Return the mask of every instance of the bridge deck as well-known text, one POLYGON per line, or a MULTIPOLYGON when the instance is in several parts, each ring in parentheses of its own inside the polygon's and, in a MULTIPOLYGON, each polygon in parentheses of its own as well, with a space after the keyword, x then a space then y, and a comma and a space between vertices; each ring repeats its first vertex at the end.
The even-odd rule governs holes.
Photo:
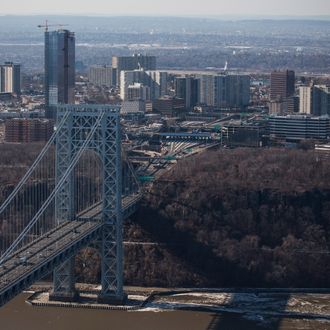
POLYGON ((18 278, 33 269, 33 267, 48 258, 53 254, 62 249, 73 240, 79 239, 81 234, 92 229, 97 228, 101 224, 95 222, 70 221, 72 222, 65 222, 49 233, 43 236, 38 240, 18 252, 0 266, 0 276, 1 280, 0 285, 0 293, 2 288, 14 278, 18 278), (20 261, 22 257, 26 258, 25 262, 20 261))
MULTIPOLYGON (((134 208, 141 198, 141 194, 137 194, 133 195, 127 196, 122 199, 122 207, 123 219, 127 218, 128 217, 135 211, 135 208, 134 208)), ((99 219, 101 214, 102 202, 98 202, 89 208, 85 210, 78 214, 78 218, 83 220, 88 219, 99 219)))
POLYGON ((26 246, 12 256, 0 266, 0 306, 30 285, 53 270, 59 264, 74 254, 81 248, 89 243, 91 239, 96 237, 99 233, 102 223, 94 221, 89 222, 81 221, 70 221, 62 224, 50 232, 42 236, 34 242, 26 246))
MULTIPOLYGON (((52 271, 57 266, 69 258, 73 256, 82 248, 86 246, 98 237, 101 233, 103 223, 100 221, 101 207, 101 203, 98 203, 77 216, 79 220, 64 222, 49 232, 39 238, 33 242, 26 245, 21 249, 0 265, 0 307, 32 284, 52 271)), ((135 210, 137 202, 142 198, 140 194, 123 197, 122 206, 123 216, 124 218, 132 214, 135 210)))

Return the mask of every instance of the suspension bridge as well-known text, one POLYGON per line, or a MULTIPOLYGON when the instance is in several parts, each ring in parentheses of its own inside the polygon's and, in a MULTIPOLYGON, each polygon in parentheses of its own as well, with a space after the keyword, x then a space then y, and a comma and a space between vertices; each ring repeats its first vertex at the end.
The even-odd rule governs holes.
POLYGON ((83 248, 93 244, 99 247, 101 259, 101 290, 98 301, 110 303, 122 303, 126 297, 123 288, 123 254, 122 221, 134 213, 141 196, 141 191, 133 169, 128 160, 122 155, 119 110, 119 106, 101 105, 58 105, 57 110, 57 121, 54 133, 39 155, 18 184, 4 193, 4 201, 0 208, 0 307, 32 284, 53 272, 53 290, 49 299, 68 301, 76 300, 78 294, 75 289, 74 256, 83 248))

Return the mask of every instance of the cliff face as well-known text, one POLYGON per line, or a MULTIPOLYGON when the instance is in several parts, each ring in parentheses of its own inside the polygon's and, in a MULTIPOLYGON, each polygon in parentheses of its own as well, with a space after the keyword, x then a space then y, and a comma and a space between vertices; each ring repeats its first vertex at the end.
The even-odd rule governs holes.
POLYGON ((297 287, 326 287, 330 285, 330 280, 327 275, 330 270, 329 234, 330 230, 330 167, 328 162, 317 162, 312 152, 275 150, 244 150, 213 151, 183 162, 154 185, 137 214, 126 225, 126 238, 132 241, 150 241, 158 244, 127 246, 125 258, 126 283, 141 285, 190 286, 248 286, 297 287))

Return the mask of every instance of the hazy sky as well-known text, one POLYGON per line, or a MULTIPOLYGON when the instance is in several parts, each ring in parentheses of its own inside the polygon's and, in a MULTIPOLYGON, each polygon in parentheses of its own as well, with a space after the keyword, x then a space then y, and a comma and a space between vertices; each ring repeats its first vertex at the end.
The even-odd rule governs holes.
POLYGON ((1 1, 0 14, 42 14, 46 13, 58 14, 125 15, 176 15, 180 16, 193 15, 201 16, 210 15, 218 16, 227 15, 287 15, 291 16, 300 15, 330 15, 330 0, 91 0, 12 0, 1 1))

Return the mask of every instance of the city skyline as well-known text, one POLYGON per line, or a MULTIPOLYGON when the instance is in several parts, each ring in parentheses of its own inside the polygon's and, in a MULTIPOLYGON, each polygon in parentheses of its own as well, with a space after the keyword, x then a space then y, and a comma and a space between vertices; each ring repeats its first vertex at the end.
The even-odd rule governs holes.
POLYGON ((126 0, 120 3, 112 1, 100 0, 96 0, 92 3, 79 3, 79 6, 74 2, 69 3, 63 0, 59 0, 55 2, 45 2, 41 0, 32 0, 25 3, 18 3, 18 1, 14 1, 3 4, 0 10, 0 15, 12 14, 17 15, 52 14, 93 15, 112 16, 122 15, 145 16, 221 16, 229 15, 248 16, 305 16, 330 15, 330 2, 327 0, 316 0, 312 2, 305 0, 293 0, 289 2, 284 0, 279 0, 275 2, 266 3, 260 0, 252 0, 248 2, 244 0, 236 0, 224 3, 220 2, 217 3, 212 0, 205 0, 202 4, 198 3, 192 4, 186 0, 179 2, 171 0, 150 5, 150 1, 144 0, 137 2, 133 0, 126 0))

